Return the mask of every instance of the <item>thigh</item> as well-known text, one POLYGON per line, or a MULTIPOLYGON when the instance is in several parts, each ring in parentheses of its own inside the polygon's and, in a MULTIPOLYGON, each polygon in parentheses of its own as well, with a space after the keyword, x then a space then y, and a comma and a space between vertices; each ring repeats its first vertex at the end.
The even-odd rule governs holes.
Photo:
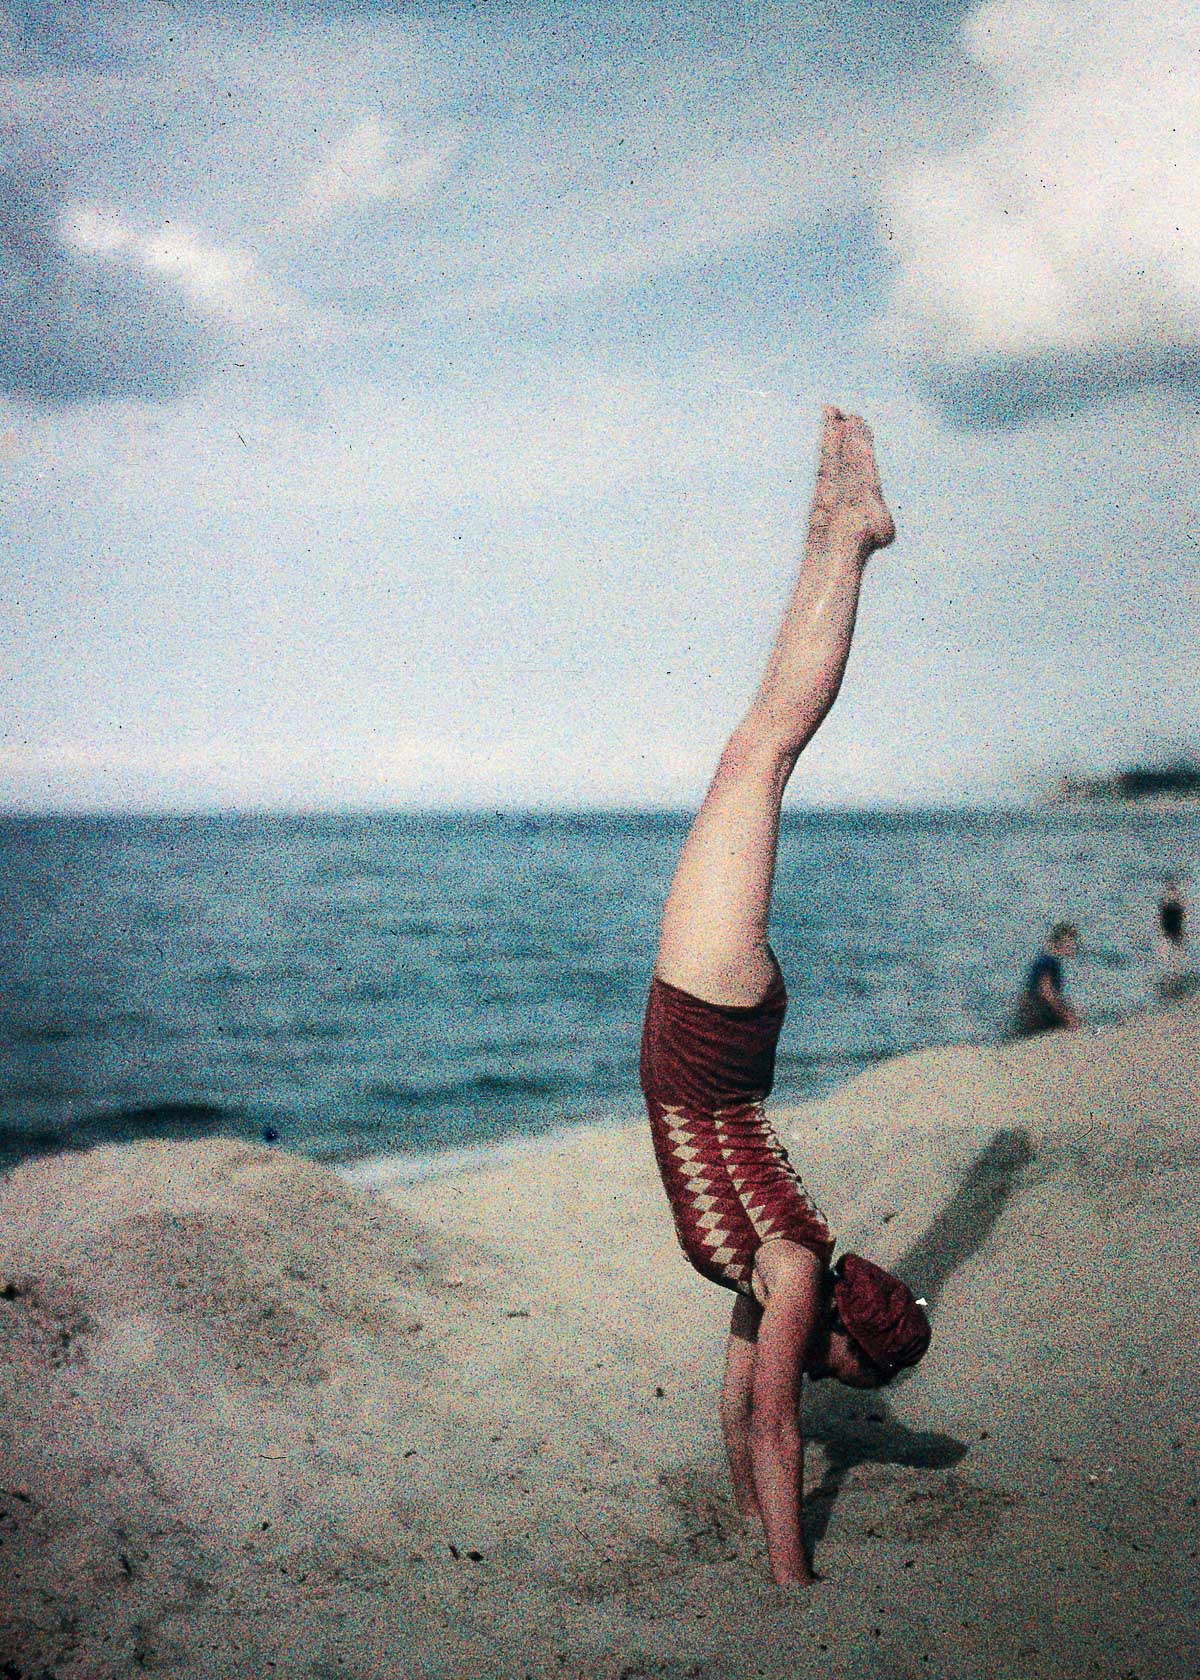
POLYGON ((664 911, 656 971, 665 981, 712 1003, 748 1007, 761 1002, 777 978, 778 970, 766 937, 774 876, 781 800, 786 777, 768 754, 758 753, 735 737, 728 747, 683 848, 664 911))

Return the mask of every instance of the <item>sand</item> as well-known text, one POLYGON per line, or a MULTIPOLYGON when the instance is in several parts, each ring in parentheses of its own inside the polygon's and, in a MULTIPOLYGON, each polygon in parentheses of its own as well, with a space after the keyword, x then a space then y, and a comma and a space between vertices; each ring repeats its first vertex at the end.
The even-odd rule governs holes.
POLYGON ((898 1266, 931 1301, 936 1339, 919 1373, 879 1395, 815 1385, 805 1396, 809 1536, 821 1580, 811 1589, 771 1586, 761 1536, 739 1525, 726 1488, 714 1403, 730 1297, 694 1276, 676 1249, 642 1125, 586 1130, 413 1184, 384 1164, 348 1176, 244 1142, 144 1143, 25 1163, 0 1181, 0 1326, 4 1420, 0 1454, 0 1677, 36 1680, 117 1676, 592 1677, 1076 1677, 1159 1680, 1200 1674, 1197 1433, 1200 1260, 1200 1008, 1193 1004, 1102 1033, 1064 1034, 1010 1047, 923 1052, 871 1070, 830 1099, 780 1117, 792 1153, 844 1242, 898 1266))

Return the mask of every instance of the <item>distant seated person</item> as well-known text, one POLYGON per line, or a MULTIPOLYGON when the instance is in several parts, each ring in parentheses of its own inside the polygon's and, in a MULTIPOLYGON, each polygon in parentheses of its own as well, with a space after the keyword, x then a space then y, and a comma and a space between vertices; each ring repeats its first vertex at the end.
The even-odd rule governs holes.
POLYGON ((1187 909, 1182 882, 1178 875, 1172 874, 1165 878, 1161 897, 1158 904, 1156 953, 1158 970, 1157 989, 1160 997, 1168 1000, 1182 997, 1195 986, 1188 958, 1187 909))
POLYGON ((1077 948, 1077 928, 1069 922, 1060 922, 1053 927, 1043 949, 1031 964, 1017 1008, 1013 1036, 1022 1037, 1060 1028, 1079 1028, 1080 1018, 1064 993, 1062 963, 1074 955, 1077 948))

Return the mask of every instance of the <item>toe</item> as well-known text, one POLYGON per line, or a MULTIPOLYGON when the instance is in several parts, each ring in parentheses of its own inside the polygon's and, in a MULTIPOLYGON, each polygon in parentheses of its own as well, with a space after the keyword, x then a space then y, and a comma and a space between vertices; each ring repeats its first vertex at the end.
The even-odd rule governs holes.
POLYGON ((842 456, 843 439, 845 430, 844 417, 839 410, 827 405, 824 409, 824 426, 820 445, 819 476, 828 477, 835 472, 842 456))

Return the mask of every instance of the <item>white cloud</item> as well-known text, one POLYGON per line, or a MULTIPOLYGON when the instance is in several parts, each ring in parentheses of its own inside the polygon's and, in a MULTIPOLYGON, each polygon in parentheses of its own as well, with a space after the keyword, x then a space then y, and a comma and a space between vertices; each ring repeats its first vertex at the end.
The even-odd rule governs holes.
POLYGON ((885 222, 900 264, 889 319, 890 331, 950 406, 981 420, 1013 418, 1023 411, 1110 394, 1126 386, 1195 376, 1200 360, 1200 63, 1194 50, 1197 16, 1194 0, 1140 0, 1115 8, 1090 0, 1060 0, 1054 7, 1032 0, 994 0, 971 17, 961 35, 965 51, 996 80, 1000 104, 990 128, 964 149, 928 158, 893 177, 885 196, 885 222))
POLYGON ((417 199, 450 170, 461 145, 458 137, 450 127, 443 127, 406 146, 395 124, 370 116, 359 121, 333 146, 326 161, 312 172, 307 182, 300 212, 301 219, 321 221, 334 214, 382 201, 410 202, 417 199))
POLYGON ((60 220, 63 242, 82 255, 109 264, 123 264, 140 274, 156 277, 174 285, 190 305, 202 313, 235 324, 282 323, 293 313, 292 306, 264 273, 256 256, 246 248, 217 246, 184 223, 165 223, 153 229, 140 229, 120 211, 102 205, 76 204, 65 209, 60 220))

